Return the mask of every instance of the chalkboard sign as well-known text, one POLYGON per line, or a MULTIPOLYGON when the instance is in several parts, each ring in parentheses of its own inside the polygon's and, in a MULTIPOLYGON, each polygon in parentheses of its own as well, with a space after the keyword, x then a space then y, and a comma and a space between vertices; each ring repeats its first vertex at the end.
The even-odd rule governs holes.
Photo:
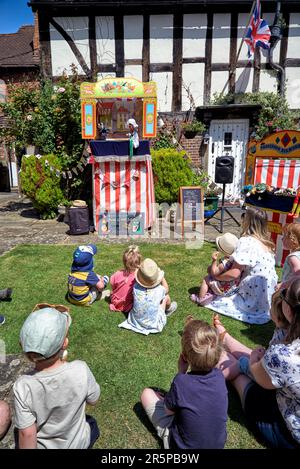
POLYGON ((203 203, 203 191, 202 187, 198 186, 187 186, 183 187, 180 187, 179 199, 181 214, 182 236, 184 232, 184 222, 191 222, 196 223, 204 220, 203 212, 204 208, 203 203))

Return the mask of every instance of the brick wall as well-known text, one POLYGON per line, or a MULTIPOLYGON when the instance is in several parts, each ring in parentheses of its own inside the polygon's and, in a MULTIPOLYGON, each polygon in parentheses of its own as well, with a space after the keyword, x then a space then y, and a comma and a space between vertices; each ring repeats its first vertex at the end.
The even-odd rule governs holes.
POLYGON ((178 143, 179 148, 185 150, 189 158, 191 159, 193 166, 198 167, 202 165, 202 157, 203 137, 200 133, 193 138, 186 138, 183 134, 181 128, 181 122, 185 121, 186 113, 184 112, 178 112, 176 113, 159 113, 159 115, 163 120, 166 128, 170 133, 174 135, 178 143))

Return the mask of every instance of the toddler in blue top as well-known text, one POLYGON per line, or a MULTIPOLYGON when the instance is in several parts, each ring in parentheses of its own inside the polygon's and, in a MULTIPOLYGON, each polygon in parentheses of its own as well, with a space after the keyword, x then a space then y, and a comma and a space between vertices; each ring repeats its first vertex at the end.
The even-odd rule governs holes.
POLYGON ((73 254, 73 262, 71 268, 71 272, 68 277, 68 293, 67 297, 69 302, 75 305, 84 306, 89 306, 96 300, 100 298, 103 291, 109 281, 109 277, 106 275, 102 277, 94 272, 93 269, 94 265, 93 258, 97 252, 97 248, 95 244, 90 244, 77 247, 73 254))

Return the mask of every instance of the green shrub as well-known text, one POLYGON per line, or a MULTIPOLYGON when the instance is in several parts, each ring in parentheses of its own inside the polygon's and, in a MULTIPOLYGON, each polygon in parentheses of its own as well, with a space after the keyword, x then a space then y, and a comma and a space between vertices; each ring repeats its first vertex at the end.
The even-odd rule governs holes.
POLYGON ((167 202, 169 204, 179 201, 178 200, 179 187, 192 185, 193 179, 193 172, 190 166, 190 161, 188 158, 184 158, 186 154, 182 151, 178 152, 177 150, 168 148, 170 149, 151 150, 154 178, 155 197, 157 203, 167 202))
POLYGON ((59 159, 51 154, 42 157, 39 159, 34 156, 27 157, 22 159, 22 164, 20 176, 21 180, 22 192, 31 199, 34 207, 39 213, 43 219, 56 217, 57 212, 57 208, 60 203, 64 202, 64 196, 60 186, 60 177, 57 177, 55 171, 50 171, 50 166, 60 169, 61 167, 59 159))

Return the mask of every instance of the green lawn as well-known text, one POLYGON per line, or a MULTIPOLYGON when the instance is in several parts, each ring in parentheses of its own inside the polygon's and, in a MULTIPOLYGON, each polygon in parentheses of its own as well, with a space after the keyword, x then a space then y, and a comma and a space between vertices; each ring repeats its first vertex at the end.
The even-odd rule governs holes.
MULTIPOLYGON (((88 408, 88 412, 95 416, 101 428, 101 436, 96 447, 101 448, 159 448, 160 444, 146 418, 139 403, 139 395, 145 386, 158 386, 168 389, 171 381, 177 370, 177 360, 180 349, 180 336, 186 315, 190 314, 210 322, 213 313, 190 302, 188 293, 195 292, 200 280, 205 274, 214 245, 206 243, 202 250, 186 250, 184 245, 148 244, 140 244, 143 257, 153 257, 164 271, 169 284, 171 297, 178 302, 178 310, 169 319, 163 333, 146 337, 117 327, 124 319, 123 313, 110 312, 105 301, 97 302, 89 308, 71 306, 73 321, 70 331, 69 360, 81 359, 87 362, 101 387, 101 398, 96 408, 88 408)), ((21 326, 35 304, 40 302, 65 303, 66 284, 74 246, 20 246, 0 258, 1 288, 10 286, 14 288, 12 302, 0 302, 0 314, 6 315, 6 322, 0 329, 0 338, 5 340, 7 354, 20 352, 18 337, 21 326)), ((238 398, 233 391, 229 390, 230 394, 227 448, 260 448, 261 446, 247 429, 238 398)), ((272 333, 272 323, 261 326, 248 325, 225 317, 223 322, 227 330, 250 347, 260 344, 267 345, 272 333)), ((98 244, 99 249, 95 261, 95 271, 100 274, 111 274, 120 267, 125 244, 98 244)))

